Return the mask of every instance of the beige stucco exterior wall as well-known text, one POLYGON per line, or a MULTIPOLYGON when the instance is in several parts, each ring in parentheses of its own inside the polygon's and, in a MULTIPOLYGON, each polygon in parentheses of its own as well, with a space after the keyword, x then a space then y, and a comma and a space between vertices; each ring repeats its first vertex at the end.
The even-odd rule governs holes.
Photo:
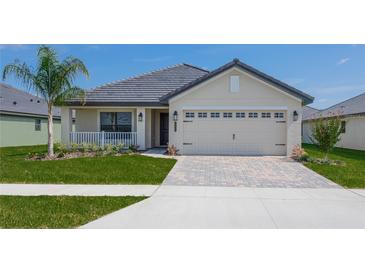
POLYGON ((136 108, 80 108, 76 110, 75 131, 82 132, 91 132, 100 131, 100 112, 132 112, 132 131, 136 130, 136 108))
POLYGON ((169 143, 177 146, 181 153, 183 153, 183 136, 182 132, 183 124, 183 109, 187 107, 212 106, 212 110, 217 106, 238 107, 242 109, 246 107, 256 107, 266 109, 271 106, 274 107, 287 107, 287 155, 290 155, 293 146, 297 144, 301 144, 301 128, 302 106, 301 100, 288 95, 284 92, 279 90, 248 75, 242 71, 234 68, 213 78, 171 99, 169 103, 169 111, 170 115, 169 120, 169 143), (239 75, 240 79, 240 92, 234 93, 229 91, 230 84, 229 80, 231 75, 239 75), (175 109, 178 113, 177 131, 174 133, 174 124, 172 115, 175 109), (297 121, 293 121, 293 112, 298 111, 299 117, 297 121))
POLYGON ((76 110, 75 125, 75 131, 82 132, 92 132, 99 131, 97 125, 97 110, 95 109, 84 109, 80 110, 76 110))
MULTIPOLYGON (((340 135, 341 139, 337 144, 337 147, 347 148, 359 150, 365 150, 365 116, 359 116, 357 117, 347 117, 341 120, 346 121, 346 132, 340 135)), ((307 122, 303 122, 303 143, 312 143, 309 137, 312 135, 312 130, 313 122, 305 121, 307 122)))

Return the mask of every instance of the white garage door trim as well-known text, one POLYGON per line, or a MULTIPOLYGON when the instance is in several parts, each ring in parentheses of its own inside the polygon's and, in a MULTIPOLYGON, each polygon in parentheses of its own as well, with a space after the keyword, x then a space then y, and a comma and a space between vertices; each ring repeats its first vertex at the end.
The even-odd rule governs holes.
POLYGON ((183 111, 188 110, 213 110, 211 111, 218 110, 234 110, 238 111, 243 110, 259 110, 257 111, 270 110, 274 111, 277 110, 288 110, 288 107, 284 106, 183 106, 182 109, 183 111))
POLYGON ((183 154, 190 154, 215 155, 286 155, 287 135, 287 122, 288 116, 287 111, 283 110, 257 108, 253 111, 249 109, 235 108, 233 111, 227 107, 223 109, 213 109, 210 107, 206 109, 200 108, 196 110, 190 109, 183 110, 183 154), (245 118, 236 118, 236 112, 245 112, 245 118), (284 113, 284 118, 275 117, 274 113, 279 111, 284 113), (210 112, 220 112, 219 118, 212 118, 210 112), (207 112, 206 118, 198 117, 198 112, 207 112), (254 112, 258 114, 256 118, 249 118, 249 112, 254 112), (186 117, 185 113, 189 113, 189 111, 194 111, 194 117, 186 117), (225 111, 232 113, 231 118, 222 116, 225 111), (270 118, 262 117, 262 113, 271 112, 270 118))

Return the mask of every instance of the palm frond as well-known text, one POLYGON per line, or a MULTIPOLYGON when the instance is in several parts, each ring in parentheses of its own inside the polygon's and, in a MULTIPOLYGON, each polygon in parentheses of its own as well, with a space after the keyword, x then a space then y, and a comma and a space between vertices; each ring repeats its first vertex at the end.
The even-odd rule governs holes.
POLYGON ((85 91, 79 87, 74 86, 66 89, 55 98, 55 105, 64 105, 67 100, 72 98, 79 97, 82 101, 85 96, 85 91))
POLYGON ((25 63, 20 63, 19 61, 15 61, 14 63, 9 64, 5 66, 3 70, 2 79, 5 80, 8 76, 12 75, 24 85, 29 89, 35 86, 34 79, 35 77, 30 67, 25 63))

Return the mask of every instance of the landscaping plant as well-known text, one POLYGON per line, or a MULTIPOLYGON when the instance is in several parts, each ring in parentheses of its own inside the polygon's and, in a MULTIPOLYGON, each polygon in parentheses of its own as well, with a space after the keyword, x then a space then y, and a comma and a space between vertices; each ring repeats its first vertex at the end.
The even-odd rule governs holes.
POLYGON ((330 118, 326 118, 320 117, 314 121, 314 124, 312 128, 312 142, 317 145, 320 150, 324 153, 324 160, 327 161, 328 159, 328 153, 335 147, 336 143, 340 140, 341 128, 341 120, 339 115, 330 116, 330 118))
POLYGON ((34 90, 36 93, 41 95, 48 105, 48 155, 50 158, 54 157, 53 138, 53 107, 56 105, 62 105, 68 99, 72 97, 79 96, 84 93, 82 89, 74 85, 74 82, 79 73, 88 77, 89 75, 88 71, 83 62, 76 58, 69 57, 61 61, 59 60, 55 50, 47 46, 40 46, 37 53, 37 64, 34 69, 25 63, 22 63, 16 60, 12 63, 5 66, 2 77, 4 81, 9 75, 13 75, 25 85, 28 90, 34 90))

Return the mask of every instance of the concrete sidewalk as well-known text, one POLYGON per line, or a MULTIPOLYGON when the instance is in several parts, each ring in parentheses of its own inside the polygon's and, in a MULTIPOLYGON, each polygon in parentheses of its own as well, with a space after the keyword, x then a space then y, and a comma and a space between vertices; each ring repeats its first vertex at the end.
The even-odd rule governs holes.
POLYGON ((103 217, 85 225, 81 228, 331 228, 365 228, 365 197, 351 191, 344 189, 277 188, 216 187, 200 186, 172 186, 163 184, 152 197, 103 217))
POLYGON ((160 185, 91 185, 79 184, 81 185, 61 184, 0 184, 0 195, 19 195, 28 196, 51 195, 85 196, 151 196, 157 189, 160 185))

